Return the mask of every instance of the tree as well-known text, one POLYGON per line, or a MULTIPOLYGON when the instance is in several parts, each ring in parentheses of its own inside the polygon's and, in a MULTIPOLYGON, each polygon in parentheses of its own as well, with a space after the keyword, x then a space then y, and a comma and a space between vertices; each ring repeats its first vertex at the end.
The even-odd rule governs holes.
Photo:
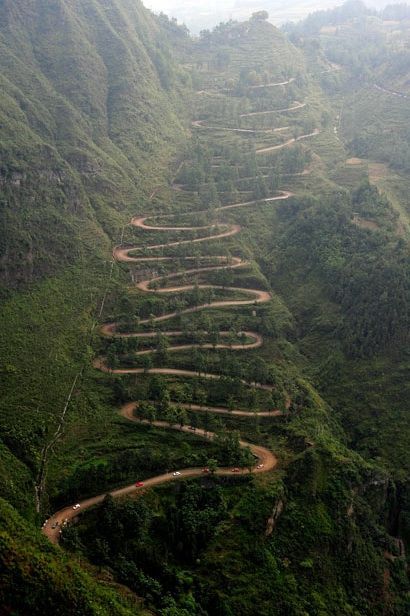
POLYGON ((196 431, 198 422, 197 416, 194 412, 191 417, 191 426, 194 432, 196 431))
POLYGON ((154 406, 152 405, 147 405, 146 410, 146 417, 150 424, 152 425, 152 424, 156 419, 156 411, 154 406))
POLYGON ((231 327, 228 334, 227 339, 228 337, 228 343, 231 348, 235 343, 237 339, 237 333, 234 327, 231 327))
POLYGON ((207 392, 203 388, 199 388, 196 393, 196 398, 200 406, 205 406, 205 405, 207 401, 207 392))
POLYGON ((168 351, 169 343, 166 337, 161 333, 160 332, 157 336, 156 352, 158 357, 161 361, 166 361, 166 360, 168 356, 168 351))
POLYGON ((143 419, 147 420, 151 425, 156 418, 156 414, 155 407, 148 403, 144 402, 139 404, 138 409, 138 415, 143 419))
POLYGON ((177 415, 181 430, 188 421, 188 416, 185 409, 183 407, 179 406, 178 408, 177 406, 177 415))
POLYGON ((249 375, 251 380, 255 383, 265 383, 267 380, 269 372, 268 371, 268 367, 264 359, 260 357, 256 357, 250 365, 249 368, 249 375))
POLYGON ((247 468, 251 474, 255 464, 255 458, 251 451, 249 447, 245 447, 247 448, 242 449, 241 461, 241 465, 247 468))
POLYGON ((202 352, 197 349, 194 349, 193 358, 193 364, 194 364, 200 378, 201 374, 205 373, 207 366, 207 357, 202 352))
POLYGON ((216 65, 219 70, 221 70, 228 67, 229 63, 230 63, 231 57, 229 51, 222 49, 217 52, 216 59, 216 65))
POLYGON ((165 380, 159 375, 155 375, 150 378, 148 389, 148 397, 153 400, 160 400, 162 399, 167 388, 165 380))
POLYGON ((218 461, 213 458, 209 458, 207 462, 207 465, 206 465, 212 475, 214 475, 218 468, 218 461))
POLYGON ((162 413, 166 413, 170 406, 170 395, 168 390, 165 385, 164 390, 162 390, 160 394, 159 405, 160 410, 162 413))
POLYGON ((240 442, 239 432, 235 430, 233 431, 228 431, 220 429, 217 434, 215 440, 227 464, 240 464, 242 457, 242 452, 240 442))
POLYGON ((239 339, 241 344, 244 345, 246 344, 247 338, 246 333, 242 331, 237 335, 239 335, 239 339))
POLYGON ((219 342, 219 330, 213 325, 211 331, 210 329, 209 335, 210 341, 214 349, 215 349, 219 342))
POLYGON ((262 175, 263 174, 258 173, 257 178, 256 176, 255 182, 254 197, 256 200, 265 198, 267 195, 267 189, 265 181, 262 175))
POLYGON ((165 420, 169 425, 171 427, 177 423, 178 419, 178 413, 176 407, 174 406, 169 405, 165 411, 164 416, 165 416, 165 420))
POLYGON ((151 355, 150 354, 146 354, 141 357, 142 366, 144 370, 144 373, 148 373, 148 371, 152 368, 153 364, 151 355))
POLYGON ((255 21, 264 21, 268 19, 269 17, 269 13, 265 10, 261 10, 253 13, 252 14, 251 19, 255 21))
POLYGON ((217 271, 217 277, 216 275, 218 285, 222 286, 223 289, 232 284, 233 280, 233 274, 231 268, 227 267, 225 267, 217 271))
POLYGON ((231 414, 234 410, 236 405, 234 396, 232 395, 231 394, 228 398, 228 410, 231 414))
POLYGON ((119 364, 119 362, 116 351, 113 345, 110 345, 107 352, 106 357, 106 361, 108 368, 112 370, 117 368, 119 364))

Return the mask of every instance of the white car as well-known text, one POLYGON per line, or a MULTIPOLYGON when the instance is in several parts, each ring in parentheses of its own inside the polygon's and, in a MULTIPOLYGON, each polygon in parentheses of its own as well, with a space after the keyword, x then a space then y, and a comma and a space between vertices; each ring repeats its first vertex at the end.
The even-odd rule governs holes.
POLYGON ((259 464, 258 466, 257 464, 257 469, 262 469, 264 466, 264 464, 259 464))
POLYGON ((79 503, 75 504, 72 508, 74 510, 78 510, 80 508, 80 504, 79 503))
POLYGON ((173 474, 173 476, 180 476, 181 474, 181 472, 179 471, 175 471, 173 474))

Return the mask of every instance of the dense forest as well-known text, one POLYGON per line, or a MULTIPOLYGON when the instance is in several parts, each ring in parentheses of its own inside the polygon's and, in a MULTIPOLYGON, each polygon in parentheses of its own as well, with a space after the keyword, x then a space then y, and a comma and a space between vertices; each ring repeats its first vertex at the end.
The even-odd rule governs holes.
POLYGON ((378 12, 354 1, 277 30, 265 10, 255 12, 247 22, 226 21, 194 38, 177 20, 150 12, 137 0, 3 1, 0 5, 0 315, 2 326, 0 336, 0 614, 86 614, 184 616, 292 616, 336 614, 354 616, 404 616, 410 609, 408 558, 410 547, 409 421, 410 233, 408 114, 410 8, 396 4, 378 12))

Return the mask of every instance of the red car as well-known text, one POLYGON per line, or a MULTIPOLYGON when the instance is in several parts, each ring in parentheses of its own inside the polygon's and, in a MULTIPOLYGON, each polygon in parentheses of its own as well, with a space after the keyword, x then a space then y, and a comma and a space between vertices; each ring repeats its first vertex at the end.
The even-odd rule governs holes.
POLYGON ((144 485, 145 484, 141 481, 137 481, 139 482, 136 482, 135 486, 138 487, 143 487, 144 485))
POLYGON ((202 471, 204 473, 208 473, 210 472, 209 468, 203 468, 202 471))

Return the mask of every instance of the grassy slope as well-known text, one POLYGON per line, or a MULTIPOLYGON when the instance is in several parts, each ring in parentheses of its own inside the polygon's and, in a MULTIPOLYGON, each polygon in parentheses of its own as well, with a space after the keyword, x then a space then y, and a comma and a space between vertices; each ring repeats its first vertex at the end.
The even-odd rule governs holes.
POLYGON ((49 274, 67 261, 73 262, 79 242, 83 246, 82 251, 105 252, 109 245, 101 230, 113 237, 122 219, 119 214, 147 192, 175 146, 180 127, 172 106, 173 92, 164 92, 154 61, 161 48, 161 31, 140 4, 114 3, 108 13, 98 1, 83 4, 73 1, 52 6, 39 1, 32 9, 21 3, 3 3, 0 34, 2 81, 2 92, 0 110, 2 126, 2 170, 3 244, 1 248, 2 279, 10 285, 49 274), (23 218, 26 222, 23 229, 17 224, 23 218), (101 245, 97 248, 95 240, 98 233, 101 245))
POLYGON ((31 7, 22 2, 2 3, 0 36, 2 85, 0 111, 2 130, 0 183, 1 233, 0 262, 2 288, 1 376, 4 394, 1 408, 4 439, 36 473, 41 447, 54 430, 74 376, 87 355, 87 348, 81 343, 86 337, 108 281, 110 250, 136 201, 144 198, 163 172, 182 132, 174 103, 182 83, 169 60, 167 74, 171 75, 165 89, 158 71, 158 54, 162 54, 161 28, 140 3, 114 2, 108 12, 98 0, 82 3, 73 1, 53 4, 39 1, 31 7), (23 293, 11 290, 27 287, 23 293))
MULTIPOLYGON (((71 428, 81 418, 88 426, 99 420, 110 423, 114 417, 102 389, 95 386, 90 366, 90 332, 109 279, 110 250, 137 202, 146 199, 155 182, 167 175, 169 162, 184 134, 179 118, 184 75, 166 53, 172 38, 138 2, 112 1, 109 12, 100 0, 84 3, 73 0, 50 3, 39 0, 33 3, 5 1, 0 6, 0 122, 1 126, 0 211, 0 319, 2 323, 0 338, 1 425, 0 493, 26 517, 38 523, 34 507, 34 483, 41 467, 42 451, 55 432, 75 375, 83 370, 66 417, 64 435, 68 442, 76 437, 71 428)), ((82 613, 93 613, 87 594, 96 594, 95 606, 108 604, 90 580, 72 593, 82 613)), ((23 564, 25 551, 40 554, 42 547, 32 532, 6 541, 15 541, 13 558, 23 564)), ((16 566, 4 587, 5 605, 20 578, 16 566)), ((127 613, 114 598, 112 605, 97 613, 127 613)), ((44 573, 55 566, 47 550, 41 557, 44 573)), ((72 584, 58 564, 62 584, 72 584)), ((47 594, 43 581, 37 585, 46 598, 47 594)), ((30 600, 27 594, 21 600, 23 605, 30 600)), ((38 610, 46 603, 38 599, 38 610)))
POLYGON ((2 572, 2 580, 0 586, 0 600, 4 613, 40 615, 46 613, 61 614, 107 615, 116 614, 123 616, 130 616, 144 613, 134 596, 109 583, 97 582, 91 573, 86 573, 79 564, 74 562, 37 533, 7 502, 0 498, 0 565, 2 572))

